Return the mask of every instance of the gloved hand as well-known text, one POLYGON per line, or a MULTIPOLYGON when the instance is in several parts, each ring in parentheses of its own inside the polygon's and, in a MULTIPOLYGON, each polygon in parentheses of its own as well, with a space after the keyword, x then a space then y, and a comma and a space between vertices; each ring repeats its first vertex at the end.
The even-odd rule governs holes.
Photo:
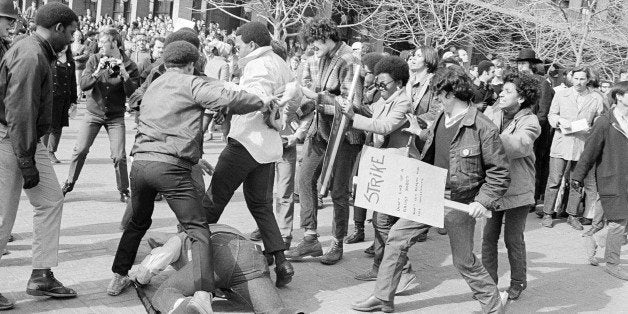
POLYGON ((33 188, 37 186, 40 180, 39 176, 39 172, 34 164, 28 167, 21 168, 22 175, 24 180, 23 187, 25 189, 29 189, 33 188))

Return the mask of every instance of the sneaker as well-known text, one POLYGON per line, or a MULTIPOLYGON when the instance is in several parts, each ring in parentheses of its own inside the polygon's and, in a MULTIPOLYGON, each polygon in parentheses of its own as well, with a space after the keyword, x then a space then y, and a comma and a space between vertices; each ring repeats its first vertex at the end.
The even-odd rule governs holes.
POLYGON ((364 273, 356 275, 355 276, 354 278, 357 280, 364 281, 376 281, 377 279, 377 271, 373 269, 370 269, 370 270, 364 273))
POLYGON ((567 220, 567 222, 573 229, 578 230, 583 230, 584 228, 577 217, 570 215, 567 220))
POLYGON ((374 246, 372 243, 369 247, 364 250, 364 253, 370 256, 374 256, 375 252, 374 254, 374 246))
POLYGON ((352 244, 362 242, 365 240, 364 226, 359 226, 355 225, 354 233, 347 237, 344 242, 347 244, 352 244))
POLYGON ((136 282, 141 285, 145 285, 151 282, 151 278, 155 275, 149 271, 145 266, 141 265, 128 277, 136 282))
POLYGON ((611 275, 617 278, 628 281, 628 273, 624 270, 618 265, 609 265, 608 262, 605 267, 605 271, 611 275))
POLYGON ((156 247, 160 247, 164 245, 164 243, 157 239, 150 237, 147 240, 147 242, 149 246, 151 249, 155 249, 156 247))
POLYGON ((188 303, 186 308, 187 308, 188 313, 209 314, 213 314, 212 303, 212 296, 209 292, 203 291, 197 291, 192 298, 188 303))
POLYGON ((15 305, 13 301, 8 299, 1 294, 0 295, 0 310, 7 310, 12 309, 15 305))
POLYGON ((406 272, 401 274, 400 281, 397 287, 397 289, 396 294, 400 294, 406 291, 416 288, 419 284, 417 280, 416 279, 416 274, 413 272, 406 272))
POLYGON ((262 240, 261 231, 260 233, 259 229, 257 229, 252 232, 251 233, 249 237, 250 240, 253 241, 257 242, 262 240))
POLYGON ((525 290, 526 286, 527 285, 517 284, 511 284, 509 288, 507 289, 508 299, 511 300, 517 300, 520 296, 523 290, 525 290))
POLYGON ((334 239, 330 248, 321 258, 320 260, 322 264, 329 265, 333 265, 340 261, 342 259, 343 253, 343 245, 342 241, 338 241, 337 239, 334 239))
POLYGON ((306 256, 318 257, 323 255, 322 245, 318 240, 316 236, 305 236, 301 242, 294 248, 285 252, 286 258, 290 260, 300 260, 306 256))
POLYGON ((107 289, 107 293, 112 296, 116 296, 120 294, 123 290, 131 284, 131 282, 128 276, 123 276, 119 274, 115 273, 114 272, 114 276, 111 281, 107 289))
POLYGON ((553 226, 553 220, 551 215, 549 214, 545 214, 542 220, 541 225, 544 227, 548 228, 552 228, 553 226))

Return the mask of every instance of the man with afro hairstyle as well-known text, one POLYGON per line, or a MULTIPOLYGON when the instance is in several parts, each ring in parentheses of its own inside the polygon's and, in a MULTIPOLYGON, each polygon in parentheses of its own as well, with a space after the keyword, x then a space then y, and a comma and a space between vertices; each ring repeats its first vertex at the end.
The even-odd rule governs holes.
MULTIPOLYGON (((39 140, 50 128, 53 98, 52 93, 53 87, 51 64, 59 51, 71 43, 78 24, 78 17, 68 6, 55 2, 51 2, 41 7, 35 19, 37 26, 36 31, 30 36, 18 42, 8 50, 0 63, 0 86, 2 86, 0 97, 0 252, 4 251, 15 221, 22 188, 34 209, 32 255, 32 274, 27 285, 26 293, 35 296, 49 296, 57 298, 75 297, 76 293, 73 289, 67 288, 53 276, 51 268, 58 265, 59 236, 63 205, 63 197, 58 180, 49 160, 46 148, 39 140)), ((0 310, 14 308, 14 303, 0 295, 0 310)))

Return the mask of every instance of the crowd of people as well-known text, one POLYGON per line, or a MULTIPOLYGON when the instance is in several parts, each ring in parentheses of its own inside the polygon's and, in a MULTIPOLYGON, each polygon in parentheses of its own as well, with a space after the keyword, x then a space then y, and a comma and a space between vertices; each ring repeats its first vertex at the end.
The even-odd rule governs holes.
MULTIPOLYGON (((32 275, 27 285, 27 294, 67 299, 78 295, 55 278, 50 268, 58 266, 59 233, 64 197, 74 189, 100 127, 107 129, 120 201, 127 206, 121 225, 123 232, 112 266, 113 277, 106 291, 116 297, 133 283, 143 286, 170 264, 178 271, 161 285, 152 303, 160 312, 210 312, 213 296, 244 300, 257 313, 295 313, 281 299, 276 290, 290 284, 295 273, 290 261, 317 256, 324 265, 334 265, 343 259, 343 246, 365 241, 366 209, 352 206, 353 181, 363 146, 370 146, 448 169, 444 198, 468 204, 469 213, 445 208, 444 227, 437 232, 448 236, 454 265, 469 286, 485 313, 504 312, 508 300, 517 300, 527 286, 525 225, 530 212, 538 216, 543 227, 552 228, 556 219, 564 218, 576 231, 592 225, 585 233, 586 262, 597 266, 596 249, 605 247, 605 272, 626 281, 628 274, 620 265, 621 246, 625 244, 628 215, 628 164, 628 71, 623 71, 618 83, 602 79, 587 67, 564 68, 543 63, 531 49, 523 49, 513 61, 495 55, 472 66, 466 51, 453 48, 445 53, 424 45, 397 55, 375 51, 370 43, 355 42, 350 46, 341 38, 336 24, 328 19, 314 18, 301 25, 299 40, 275 41, 263 23, 249 21, 229 35, 216 24, 196 21, 194 28, 175 29, 171 18, 147 16, 128 23, 108 17, 78 16, 62 3, 49 3, 21 14, 9 0, 0 0, 0 84, 2 92, 0 107, 0 252, 6 253, 22 189, 34 208, 32 275), (333 206, 332 243, 326 251, 319 240, 318 210, 326 191, 320 188, 327 146, 339 131, 333 120, 343 116, 350 122, 338 145, 329 191, 333 206), (164 197, 178 221, 179 233, 164 243, 148 238, 153 252, 132 271, 140 243, 150 226, 154 203, 164 197), (78 101, 85 101, 86 111, 75 144, 67 179, 60 185, 51 163, 60 163, 55 154, 63 129, 78 101), (224 209, 240 186, 258 228, 247 236, 231 227, 218 224, 224 209), (213 127, 220 125, 226 145, 214 166, 203 160, 203 141, 210 140, 213 127), (510 268, 510 286, 502 293, 497 288, 498 242, 503 231, 510 268), (135 115, 136 130, 130 175, 127 166, 125 115, 135 115), (472 245, 476 219, 490 215, 483 228, 481 259, 475 256, 472 245), (292 242, 295 202, 300 203, 300 226, 305 234, 295 246, 292 242), (349 233, 349 217, 353 207, 354 232, 349 233), (274 288, 269 269, 274 263, 276 276, 274 288), (213 176, 206 190, 203 173, 213 176), (15 27, 23 17, 28 28, 15 27), (251 241, 263 241, 263 251, 251 241), (303 144, 300 156, 296 146, 303 144)), ((412 245, 427 240, 430 225, 373 212, 374 241, 365 253, 373 258, 372 266, 355 276, 359 281, 377 281, 373 293, 352 305, 353 310, 393 312, 395 295, 416 285, 418 280, 407 254, 412 245)), ((0 294, 0 310, 13 308, 15 303, 0 294)))

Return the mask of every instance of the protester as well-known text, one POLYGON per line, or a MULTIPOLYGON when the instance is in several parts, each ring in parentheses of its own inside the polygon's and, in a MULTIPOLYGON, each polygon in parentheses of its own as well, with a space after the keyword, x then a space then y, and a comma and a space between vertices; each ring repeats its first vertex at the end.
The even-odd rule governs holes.
MULTIPOLYGON (((573 87, 558 91, 553 100, 548 117, 549 123, 555 130, 550 152, 550 174, 548 178, 545 194, 543 227, 553 228, 552 214, 555 210, 558 192, 566 174, 572 174, 590 132, 589 128, 604 109, 602 96, 598 93, 592 91, 587 85, 591 77, 590 69, 586 68, 577 68, 572 71, 572 79, 573 87), (587 129, 582 129, 571 130, 573 122, 584 123, 587 129)), ((581 194, 572 187, 569 191, 569 197, 566 210, 569 215, 567 222, 573 228, 577 230, 584 230, 579 218, 583 214, 578 210, 581 194)), ((600 208, 594 174, 591 172, 584 181, 586 195, 585 210, 595 210, 595 206, 600 208)))
MULTIPOLYGON (((469 204, 469 214, 447 208, 445 210, 445 225, 449 236, 454 265, 466 281, 481 305, 484 313, 500 312, 504 310, 506 294, 500 295, 496 284, 473 251, 473 232, 475 225, 475 219, 484 216, 489 210, 494 211, 500 209, 499 200, 508 188, 510 182, 508 161, 502 145, 497 127, 471 104, 473 94, 471 81, 464 69, 457 65, 437 70, 431 84, 437 101, 443 105, 444 110, 426 133, 415 119, 411 120, 411 126, 405 130, 413 134, 425 137, 426 142, 421 153, 420 160, 448 170, 445 197, 458 202, 469 204)), ((394 312, 394 296, 400 280, 402 271, 408 260, 407 252, 428 225, 400 218, 390 229, 373 294, 365 300, 353 304, 352 309, 359 311, 367 311, 380 310, 386 312, 394 312)))
POLYGON ((495 75, 495 67, 493 63, 486 60, 482 60, 478 65, 478 75, 474 81, 473 89, 474 93, 473 103, 477 106, 482 113, 488 106, 492 106, 495 101, 494 94, 491 83, 495 75))
MULTIPOLYGON (((213 264, 213 269, 216 275, 216 287, 228 298, 234 301, 243 301, 256 313, 295 313, 287 309, 271 280, 269 270, 264 257, 258 246, 249 241, 236 229, 227 225, 211 224, 211 242, 213 255, 209 257, 209 262, 213 264)), ((195 291, 193 281, 199 276, 188 262, 190 257, 188 251, 190 240, 185 233, 180 233, 167 240, 164 245, 153 249, 144 259, 133 276, 137 282, 144 285, 149 283, 151 278, 171 264, 176 270, 160 287, 152 298, 152 302, 157 310, 163 313, 190 312, 206 313, 210 311, 212 299, 205 291, 195 291)))
MULTIPOLYGON (((407 122, 406 115, 411 112, 411 104, 406 92, 405 87, 409 79, 409 66, 401 57, 391 56, 382 59, 375 65, 373 73, 376 77, 375 82, 376 88, 380 91, 381 97, 372 107, 372 117, 368 117, 355 113, 352 106, 342 107, 343 114, 352 121, 353 127, 367 132, 365 145, 388 150, 404 156, 417 156, 418 152, 413 142, 413 136, 407 132, 403 132, 402 128, 407 122), (415 150, 411 154, 410 150, 415 150)), ((378 270, 384 254, 384 248, 390 229, 399 218, 374 211, 372 220, 375 232, 373 267, 355 276, 356 280, 373 281, 377 279, 378 270)), ((408 290, 416 277, 408 264, 403 273, 399 285, 401 291, 408 290)))
POLYGON ((99 42, 100 52, 90 57, 81 78, 80 86, 83 91, 92 90, 87 103, 87 112, 85 116, 84 125, 79 132, 72 156, 68 177, 63 186, 63 195, 72 191, 85 162, 89 150, 102 126, 106 128, 110 141, 110 149, 116 175, 117 187, 120 194, 120 201, 124 203, 129 196, 129 185, 125 144, 126 140, 125 134, 126 130, 124 119, 126 97, 131 96, 139 84, 139 73, 136 64, 126 56, 121 38, 117 30, 111 28, 101 31, 99 42))
MULTIPOLYGON (((208 191, 212 201, 206 209, 210 223, 217 223, 238 186, 242 185, 247 205, 259 228, 266 252, 273 255, 276 263, 277 287, 285 286, 291 281, 295 271, 285 257, 286 244, 283 239, 273 212, 273 184, 276 162, 282 158, 283 147, 280 133, 275 129, 268 126, 262 113, 254 112, 243 115, 232 115, 226 148, 222 152, 218 160, 208 191)), ((275 95, 288 83, 293 80, 287 63, 272 51, 271 37, 265 25, 259 22, 251 22, 241 26, 236 33, 236 43, 242 74, 238 87, 257 95, 267 97, 275 95)))
POLYGON ((509 164, 511 182, 509 188, 499 201, 500 207, 492 213, 492 217, 487 219, 483 232, 482 253, 482 263, 494 281, 498 284, 498 256, 497 245, 501 232, 504 225, 504 241, 506 245, 510 267, 511 278, 510 285, 507 291, 509 299, 516 300, 527 286, 526 267, 526 248, 524 238, 525 223, 529 210, 535 205, 534 194, 535 170, 534 166, 535 158, 533 146, 541 131, 538 119, 531 109, 536 102, 538 95, 538 83, 534 77, 523 72, 517 74, 509 74, 504 77, 504 84, 497 103, 486 108, 485 114, 499 128, 500 136, 509 164))
MULTIPOLYGON (((318 238, 317 227, 318 203, 317 182, 320 175, 327 144, 330 139, 332 128, 333 114, 338 113, 335 109, 336 98, 332 97, 338 95, 342 101, 347 101, 348 92, 354 76, 355 66, 358 62, 349 46, 340 39, 337 25, 329 19, 314 19, 301 26, 301 37, 314 47, 315 55, 321 59, 317 72, 319 76, 314 82, 314 91, 306 90, 306 96, 311 99, 316 99, 317 104, 316 118, 306 140, 307 150, 304 154, 300 169, 299 186, 301 227, 305 229, 304 239, 294 248, 287 252, 287 256, 292 259, 299 259, 305 256, 322 256, 320 262, 327 265, 333 265, 342 259, 343 251, 343 239, 347 234, 349 215, 349 200, 351 192, 351 183, 353 166, 364 140, 364 135, 359 131, 351 129, 345 133, 345 137, 340 144, 332 171, 331 194, 334 210, 332 234, 333 238, 330 249, 324 254, 318 238)), ((361 98, 362 82, 358 82, 352 104, 359 108, 361 107, 361 98)))
MULTIPOLYGON (((66 6, 55 1, 41 7, 35 20, 37 28, 34 34, 18 42, 6 52, 0 64, 0 85, 4 86, 0 106, 0 201, 0 252, 4 251, 15 221, 22 188, 34 209, 32 273, 27 285, 26 293, 35 296, 50 296, 54 298, 75 297, 76 293, 73 289, 67 288, 53 276, 51 268, 58 265, 59 238, 63 204, 63 198, 57 178, 46 152, 46 148, 39 140, 50 128, 50 117, 53 104, 53 85, 50 65, 58 52, 71 43, 79 18, 66 6)), ((9 309, 15 307, 13 302, 0 295, 0 309, 9 309)), ((2 12, 0 19, 12 18, 12 12, 2 12)))
MULTIPOLYGON (((375 83, 376 77, 374 74, 375 65, 384 58, 384 54, 373 52, 364 55, 361 59, 362 62, 361 75, 364 79, 363 96, 363 104, 362 108, 368 108, 368 109, 364 116, 369 116, 368 111, 369 113, 373 104, 381 98, 381 92, 375 83)), ((366 218, 366 209, 354 206, 354 233, 345 238, 345 243, 350 244, 361 242, 365 240, 365 235, 364 231, 366 218)), ((373 245, 366 250, 373 250, 373 245)))
POLYGON ((191 246, 194 268, 198 273, 199 279, 195 281, 195 289, 210 292, 214 289, 213 267, 204 257, 211 256, 210 234, 205 213, 202 212, 202 192, 193 181, 190 168, 198 163, 202 150, 200 135, 202 110, 213 109, 234 114, 246 113, 261 109, 270 102, 248 93, 227 91, 219 81, 208 82, 193 75, 194 64, 199 58, 198 49, 188 42, 178 41, 166 46, 163 55, 164 61, 168 70, 150 85, 143 99, 142 112, 134 146, 131 153, 134 158, 131 174, 134 181, 132 187, 132 200, 133 212, 121 238, 112 268, 114 275, 107 290, 108 294, 116 296, 121 293, 130 283, 127 275, 132 265, 142 238, 151 225, 151 218, 157 193, 163 194, 177 217, 181 226, 193 240, 191 246), (178 115, 178 119, 171 118, 178 115))
POLYGON ((74 34, 74 41, 70 47, 70 51, 72 51, 74 63, 75 73, 75 82, 78 98, 82 99, 83 92, 80 88, 80 84, 79 83, 81 79, 82 73, 91 54, 84 42, 84 38, 82 32, 78 29, 74 34))
POLYGON ((42 139, 43 144, 47 146, 49 159, 53 163, 60 163, 55 154, 57 150, 62 134, 62 128, 69 126, 69 111, 72 105, 76 105, 78 97, 77 94, 77 83, 75 74, 75 65, 72 56, 72 52, 68 46, 57 54, 57 60, 52 68, 53 78, 53 101, 50 131, 42 139))
POLYGON ((571 185, 573 190, 579 190, 586 185, 587 177, 591 176, 594 168, 595 179, 600 196, 606 222, 606 230, 605 271, 615 277, 624 280, 628 280, 628 272, 620 266, 621 246, 626 243, 626 228, 628 220, 628 163, 625 158, 628 154, 628 82, 624 81, 615 85, 610 92, 610 97, 615 105, 613 109, 600 117, 595 121, 591 134, 584 145, 584 149, 576 166, 571 175, 571 185))

